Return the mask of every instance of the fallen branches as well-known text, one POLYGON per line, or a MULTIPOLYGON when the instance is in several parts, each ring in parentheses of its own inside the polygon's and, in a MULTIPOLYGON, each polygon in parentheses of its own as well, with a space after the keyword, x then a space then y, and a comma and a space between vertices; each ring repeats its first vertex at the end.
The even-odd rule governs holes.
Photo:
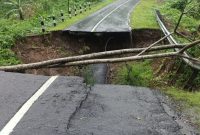
POLYGON ((138 54, 137 56, 139 56, 143 54, 147 51, 154 46, 167 38, 173 34, 174 33, 171 33, 167 35, 162 38, 149 46, 138 54))
MULTIPOLYGON (((42 68, 46 67, 50 65, 55 65, 60 64, 58 65, 64 64, 68 62, 84 60, 96 58, 106 57, 111 56, 119 55, 133 53, 138 53, 145 49, 146 48, 137 48, 133 49, 126 49, 111 51, 95 53, 84 55, 68 57, 55 59, 39 62, 36 63, 24 64, 9 66, 0 67, 0 70, 7 71, 18 71, 30 69, 35 69, 42 68)), ((186 45, 178 45, 180 46, 174 45, 165 45, 163 46, 157 46, 150 49, 147 52, 163 50, 164 49, 182 48, 186 45)))
POLYGON ((112 63, 129 61, 145 59, 149 59, 166 57, 170 57, 175 56, 182 57, 184 56, 180 55, 181 53, 190 48, 200 43, 200 41, 196 41, 194 42, 189 44, 175 45, 169 45, 157 46, 150 48, 149 47, 145 48, 126 49, 111 51, 96 53, 89 54, 85 55, 75 56, 62 58, 49 60, 35 63, 25 64, 16 65, 12 66, 8 66, 0 67, 0 70, 5 71, 13 72, 17 71, 21 71, 29 69, 48 68, 62 67, 71 66, 83 65, 101 63, 112 63), (175 48, 179 48, 182 49, 178 52, 173 52, 157 54, 146 55, 138 56, 134 56, 118 58, 96 59, 94 58, 101 58, 111 56, 122 55, 130 53, 139 53, 144 50, 148 52, 155 51, 157 51, 169 49, 173 49, 175 48))
POLYGON ((196 40, 198 41, 195 41, 185 46, 184 48, 180 49, 181 50, 177 52, 180 53, 180 54, 193 47, 194 46, 195 46, 200 43, 200 40, 196 40))
POLYGON ((177 53, 175 52, 171 52, 169 53, 157 54, 153 55, 149 55, 135 56, 128 57, 118 58, 102 59, 98 59, 86 60, 82 61, 70 62, 64 65, 61 66, 63 67, 73 66, 84 65, 92 64, 105 63, 114 63, 125 62, 137 60, 146 59, 150 59, 159 58, 168 57, 177 56, 177 53))

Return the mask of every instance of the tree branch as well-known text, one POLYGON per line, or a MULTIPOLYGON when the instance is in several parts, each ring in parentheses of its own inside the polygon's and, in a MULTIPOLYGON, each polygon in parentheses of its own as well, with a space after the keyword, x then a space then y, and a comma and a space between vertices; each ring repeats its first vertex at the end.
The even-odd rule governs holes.
POLYGON ((194 46, 198 45, 200 42, 200 40, 198 40, 196 41, 191 43, 187 45, 183 48, 178 51, 178 53, 182 54, 183 53, 187 50, 193 47, 194 46))
MULTIPOLYGON (((57 65, 64 64, 68 62, 84 60, 96 58, 106 57, 111 56, 119 55, 133 53, 138 53, 145 49, 146 48, 135 48, 133 49, 126 49, 111 51, 96 53, 89 54, 85 55, 76 56, 61 58, 55 59, 39 62, 27 64, 23 64, 10 66, 6 66, 0 67, 0 70, 7 71, 18 71, 30 69, 35 69, 42 68, 46 67, 50 65, 57 65)), ((163 50, 164 49, 171 49, 178 48, 182 48, 186 45, 165 45, 161 46, 157 46, 152 48, 148 50, 147 51, 147 52, 163 50)))
POLYGON ((189 44, 183 45, 169 45, 159 46, 153 47, 146 51, 149 51, 147 52, 160 50, 167 49, 182 48, 180 51, 176 52, 165 53, 148 55, 138 56, 125 57, 121 58, 101 59, 96 59, 94 58, 99 58, 111 56, 120 55, 131 53, 135 53, 140 52, 144 50, 146 50, 146 48, 126 49, 111 51, 96 53, 89 54, 85 55, 75 56, 62 58, 50 60, 35 63, 16 65, 12 66, 8 66, 0 67, 0 70, 7 71, 20 71, 30 69, 47 68, 60 67, 61 65, 65 67, 66 66, 72 66, 83 65, 101 63, 113 63, 129 61, 145 59, 149 59, 166 57, 177 56, 182 57, 182 55, 181 54, 188 49, 200 43, 200 40, 189 44))
MULTIPOLYGON (((61 67, 64 67, 74 66, 83 65, 95 64, 102 63, 114 63, 125 62, 137 60, 146 59, 150 59, 159 58, 168 57, 177 56, 177 52, 172 52, 168 53, 164 53, 160 54, 149 55, 135 56, 127 57, 119 58, 103 59, 94 59, 90 60, 78 61, 66 63, 66 64, 61 67)), ((53 68, 52 66, 51 68, 53 68)))
POLYGON ((155 45, 159 43, 174 33, 171 33, 165 36, 159 40, 155 42, 142 51, 137 55, 135 56, 140 56, 141 55, 151 48, 155 45))

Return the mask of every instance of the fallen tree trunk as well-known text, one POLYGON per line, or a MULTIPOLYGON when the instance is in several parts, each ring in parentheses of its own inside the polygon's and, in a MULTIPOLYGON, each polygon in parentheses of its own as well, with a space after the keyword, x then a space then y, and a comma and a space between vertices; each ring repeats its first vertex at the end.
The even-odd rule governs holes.
POLYGON ((80 61, 70 62, 63 65, 49 66, 49 68, 60 67, 67 67, 71 66, 86 65, 91 64, 106 63, 114 63, 125 62, 144 59, 149 59, 160 58, 167 57, 178 56, 177 53, 178 52, 169 52, 171 53, 166 53, 158 54, 150 55, 134 56, 128 57, 118 58, 102 59, 98 59, 86 60, 80 61))
POLYGON ((139 53, 137 56, 139 56, 143 54, 153 47, 154 46, 160 42, 164 40, 173 34, 174 33, 171 33, 167 35, 162 38, 149 46, 139 53))
MULTIPOLYGON (((27 64, 23 64, 10 66, 6 66, 0 67, 0 70, 3 71, 7 71, 12 72, 24 70, 30 69, 34 69, 43 68, 52 65, 59 65, 64 64, 68 62, 84 60, 88 60, 89 59, 105 57, 119 55, 133 53, 138 53, 144 50, 146 48, 136 48, 134 49, 124 49, 120 50, 110 51, 95 53, 84 55, 68 57, 55 59, 39 62, 27 64)), ((161 50, 170 49, 178 48, 182 48, 186 45, 165 45, 161 46, 158 46, 150 48, 152 49, 147 50, 147 52, 157 51, 161 50)))
POLYGON ((101 63, 113 63, 129 61, 145 59, 161 58, 166 57, 171 57, 175 56, 180 57, 184 57, 191 60, 196 61, 194 62, 200 61, 194 58, 188 57, 187 57, 183 54, 182 53, 188 49, 200 43, 200 40, 189 44, 181 45, 170 45, 158 46, 147 49, 145 48, 130 49, 126 49, 111 51, 96 53, 84 55, 69 57, 62 58, 50 60, 34 63, 28 64, 24 64, 12 66, 8 66, 0 67, 0 70, 12 72, 19 71, 21 71, 29 69, 35 69, 47 67, 48 68, 62 67, 71 66, 83 65, 101 63), (109 56, 120 55, 130 53, 135 53, 140 52, 144 50, 149 52, 152 51, 162 50, 169 49, 173 49, 175 48, 180 48, 182 49, 178 52, 174 52, 158 54, 147 55, 126 57, 121 58, 103 59, 93 59, 96 58, 100 58, 109 56))

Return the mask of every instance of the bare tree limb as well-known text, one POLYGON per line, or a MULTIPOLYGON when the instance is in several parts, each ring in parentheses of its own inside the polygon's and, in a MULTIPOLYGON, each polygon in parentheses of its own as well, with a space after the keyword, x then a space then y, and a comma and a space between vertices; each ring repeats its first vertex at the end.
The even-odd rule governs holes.
POLYGON ((185 35, 177 31, 176 32, 177 35, 182 37, 186 39, 190 42, 195 41, 189 37, 188 37, 185 35))
MULTIPOLYGON (((23 64, 10 66, 6 66, 0 67, 0 70, 7 71, 18 71, 30 69, 34 69, 43 68, 50 65, 57 65, 64 64, 68 62, 84 60, 89 59, 105 57, 119 55, 133 53, 138 53, 145 49, 146 48, 135 48, 133 49, 126 49, 111 51, 96 53, 89 54, 85 55, 76 56, 61 58, 55 59, 39 62, 27 64, 23 64)), ((162 46, 157 46, 152 48, 146 51, 149 51, 147 52, 153 51, 157 51, 165 49, 183 48, 186 45, 164 45, 162 46)))
POLYGON ((194 46, 198 45, 200 42, 200 40, 198 40, 196 41, 191 43, 187 45, 183 48, 178 51, 178 53, 182 54, 184 52, 190 48, 192 48, 194 46))
POLYGON ((165 36, 159 40, 155 42, 142 51, 137 55, 135 56, 140 56, 141 55, 151 48, 155 45, 159 43, 174 33, 171 33, 165 36))
POLYGON ((189 57, 185 55, 181 54, 177 54, 178 58, 179 57, 185 58, 192 61, 196 63, 199 63, 200 65, 200 60, 196 58, 189 57))
POLYGON ((84 65, 88 64, 105 63, 112 63, 129 61, 145 59, 148 59, 166 57, 177 56, 181 57, 183 56, 179 54, 181 54, 186 50, 200 43, 200 40, 189 44, 181 45, 173 45, 159 46, 153 47, 146 51, 149 51, 147 52, 153 51, 166 49, 183 48, 178 52, 174 52, 157 54, 138 56, 125 57, 121 58, 101 59, 96 59, 94 58, 99 58, 111 56, 120 55, 130 53, 135 53, 140 52, 146 49, 146 48, 126 49, 111 51, 96 53, 89 54, 85 55, 75 56, 62 58, 50 60, 35 63, 16 65, 12 66, 8 66, 0 67, 0 70, 7 71, 18 71, 30 69, 46 68, 59 67, 62 65, 65 66, 69 66, 84 65))
POLYGON ((175 52, 165 53, 149 55, 137 56, 137 55, 135 56, 119 58, 103 59, 95 59, 82 61, 70 62, 64 65, 65 66, 69 66, 86 65, 90 64, 105 63, 115 63, 131 61, 135 60, 148 59, 160 58, 167 57, 172 57, 174 56, 183 57, 187 59, 194 60, 192 61, 199 62, 200 64, 200 61, 197 59, 185 56, 186 55, 182 55, 183 52, 192 47, 200 43, 200 40, 199 40, 197 41, 196 41, 187 45, 180 50, 181 51, 175 52))
POLYGON ((114 63, 125 62, 137 60, 146 59, 150 59, 159 58, 168 57, 177 56, 177 52, 169 52, 171 53, 166 53, 158 54, 150 55, 134 56, 128 57, 118 58, 102 59, 94 59, 90 60, 78 61, 66 63, 66 64, 62 66, 64 67, 74 66, 83 65, 95 64, 102 63, 114 63))

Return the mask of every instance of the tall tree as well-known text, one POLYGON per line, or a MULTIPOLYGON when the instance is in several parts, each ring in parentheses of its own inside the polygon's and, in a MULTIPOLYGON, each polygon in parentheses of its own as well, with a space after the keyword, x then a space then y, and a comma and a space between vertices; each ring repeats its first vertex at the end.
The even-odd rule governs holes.
POLYGON ((3 3, 9 7, 7 8, 11 8, 10 9, 6 14, 7 17, 10 17, 10 15, 15 14, 17 14, 18 15, 20 20, 24 20, 23 7, 27 5, 27 4, 21 2, 23 1, 20 0, 8 0, 5 2, 3 3))

